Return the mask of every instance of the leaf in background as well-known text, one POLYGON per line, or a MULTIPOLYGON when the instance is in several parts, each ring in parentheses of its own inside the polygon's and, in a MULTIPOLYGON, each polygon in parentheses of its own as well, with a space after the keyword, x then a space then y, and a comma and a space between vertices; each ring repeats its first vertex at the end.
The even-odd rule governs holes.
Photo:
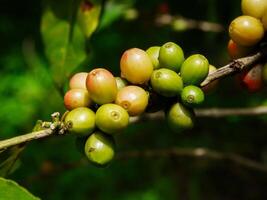
POLYGON ((21 152, 24 150, 25 146, 26 145, 16 145, 18 146, 14 146, 4 151, 0 152, 0 177, 5 177, 15 171, 16 168, 17 170, 18 165, 16 165, 18 158, 21 152))
POLYGON ((3 200, 38 200, 40 199, 34 196, 28 191, 24 188, 19 185, 15 182, 11 180, 3 179, 5 178, 0 178, 0 199, 3 200))
POLYGON ((96 29, 98 25, 101 11, 101 4, 99 3, 92 4, 90 1, 82 1, 79 7, 78 14, 77 18, 79 26, 81 27, 82 31, 87 38, 89 38, 96 29))
POLYGON ((81 29, 76 20, 77 12, 79 8, 79 1, 65 0, 56 1, 46 0, 45 3, 45 8, 42 16, 41 27, 41 31, 44 44, 45 48, 45 52, 48 59, 50 63, 54 80, 59 88, 62 89, 65 81, 72 71, 85 61, 86 57, 86 39, 81 29))

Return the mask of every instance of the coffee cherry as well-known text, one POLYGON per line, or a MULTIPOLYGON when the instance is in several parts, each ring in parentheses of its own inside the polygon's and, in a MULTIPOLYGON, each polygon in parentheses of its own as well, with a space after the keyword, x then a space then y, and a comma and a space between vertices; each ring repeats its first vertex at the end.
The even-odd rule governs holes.
POLYGON ((184 54, 182 48, 178 45, 172 42, 167 42, 160 48, 159 55, 159 62, 161 67, 167 68, 177 72, 179 72, 181 66, 184 61, 184 54))
POLYGON ((194 123, 194 113, 189 109, 184 106, 180 103, 177 103, 172 106, 167 114, 167 120, 168 124, 173 131, 179 132, 185 129, 190 129, 193 127, 194 123))
POLYGON ((229 27, 229 32, 231 39, 235 42, 240 45, 247 46, 251 46, 255 45, 263 38, 264 34, 264 30, 263 25, 260 20, 250 16, 241 16, 239 17, 238 17, 232 21, 229 27))
POLYGON ((247 47, 239 45, 232 40, 229 40, 228 47, 228 53, 229 55, 232 59, 236 59, 247 56, 248 55, 252 52, 253 48, 254 47, 247 47))
POLYGON ((79 136, 83 136, 91 134, 94 131, 95 127, 95 114, 91 109, 84 107, 80 107, 78 108, 71 110, 73 111, 68 112, 64 120, 66 122, 70 122, 72 126, 71 127, 69 130, 70 133, 79 136))
POLYGON ((115 78, 108 70, 102 68, 98 68, 93 70, 88 74, 86 81, 86 85, 89 92, 91 96, 91 99, 96 103, 101 105, 106 103, 110 103, 114 101, 116 97, 117 93, 117 86, 115 78))
POLYGON ((261 19, 264 13, 267 8, 267 1, 265 0, 242 0, 241 7, 242 7, 242 11, 244 15, 248 15, 256 18, 261 19))
POLYGON ((106 133, 111 134, 115 134, 121 131, 127 127, 129 123, 129 115, 125 109, 118 105, 114 104, 107 104, 103 105, 97 110, 96 115, 96 124, 99 129, 106 133))
POLYGON ((64 99, 64 104, 67 110, 71 110, 80 107, 89 107, 91 103, 90 95, 86 89, 71 89, 65 94, 64 99))
POLYGON ((266 12, 263 14, 262 21, 265 31, 267 30, 267 10, 266 8, 266 12))
POLYGON ((155 70, 152 74, 151 79, 151 83, 153 90, 162 95, 162 96, 171 97, 179 95, 182 90, 183 86, 183 83, 181 77, 175 72, 169 69, 162 68, 162 69, 155 70))
POLYGON ((258 64, 252 68, 247 72, 244 73, 242 80, 245 87, 251 92, 255 92, 261 89, 263 85, 263 66, 262 64, 258 64))
POLYGON ((153 46, 149 48, 146 50, 146 51, 150 58, 152 62, 154 69, 158 69, 160 67, 158 58, 159 56, 160 47, 158 46, 153 46))
MULTIPOLYGON (((219 80, 215 80, 213 81, 207 85, 203 87, 202 86, 202 90, 204 93, 208 93, 212 92, 216 89, 219 82, 219 80)), ((214 72, 217 71, 216 67, 212 65, 209 65, 209 71, 208 75, 209 75, 214 72)))
POLYGON ((89 136, 85 144, 84 150, 87 157, 91 163, 99 167, 104 167, 108 165, 113 159, 115 155, 115 142, 112 136, 108 135, 105 134, 99 131, 98 131, 93 133, 93 134, 89 136))
POLYGON ((143 113, 146 108, 148 104, 148 99, 149 95, 148 94, 145 90, 140 87, 136 86, 127 86, 123 88, 118 92, 115 103, 127 110, 130 116, 141 115, 139 114, 143 113))
POLYGON ((191 107, 196 107, 200 105, 204 102, 204 94, 202 90, 198 87, 196 86, 191 85, 187 86, 182 90, 181 97, 183 104, 184 104, 191 107))
POLYGON ((120 67, 122 75, 122 77, 126 78, 128 81, 134 84, 141 84, 145 83, 149 80, 151 75, 153 71, 153 65, 148 54, 144 51, 141 49, 136 48, 132 48, 124 52, 121 58, 120 63, 120 67))
POLYGON ((115 77, 116 81, 117 89, 119 90, 126 86, 128 85, 126 84, 128 84, 126 80, 120 77, 115 77))
POLYGON ((79 72, 81 73, 77 73, 72 76, 69 83, 69 88, 72 89, 87 89, 86 86, 86 80, 88 73, 84 72, 79 72))
POLYGON ((209 63, 207 59, 202 55, 198 54, 194 54, 196 55, 192 55, 186 59, 182 65, 181 70, 181 76, 183 81, 185 85, 198 85, 207 77, 209 70, 209 63))

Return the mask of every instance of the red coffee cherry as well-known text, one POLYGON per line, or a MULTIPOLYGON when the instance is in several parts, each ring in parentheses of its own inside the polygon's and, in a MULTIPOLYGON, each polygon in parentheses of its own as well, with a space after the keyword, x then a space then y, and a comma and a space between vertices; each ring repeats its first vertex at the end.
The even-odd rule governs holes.
POLYGON ((116 103, 128 111, 129 115, 132 116, 139 115, 144 112, 148 104, 148 94, 145 90, 140 87, 136 86, 126 86, 119 91, 116 98, 116 103))
POLYGON ((108 70, 102 68, 98 68, 93 70, 88 74, 86 81, 86 85, 89 92, 91 96, 91 99, 96 103, 101 105, 106 103, 110 103, 114 101, 116 97, 117 93, 117 84, 115 78, 108 70))
POLYGON ((253 48, 254 47, 247 47, 239 45, 232 40, 229 40, 228 45, 227 47, 229 56, 233 59, 236 59, 247 56, 252 52, 253 48))
POLYGON ((64 99, 64 104, 67 110, 71 110, 80 107, 89 107, 91 105, 91 101, 90 96, 87 90, 85 89, 71 89, 65 94, 64 99))
POLYGON ((69 83, 69 88, 72 89, 87 89, 86 86, 86 80, 88 73, 84 72, 79 72, 81 73, 77 73, 72 76, 69 83))
POLYGON ((149 56, 146 52, 141 49, 136 48, 132 48, 124 52, 121 58, 120 62, 120 66, 122 77, 127 79, 130 82, 134 84, 142 84, 148 82, 153 71, 153 65, 151 60, 149 56))
POLYGON ((262 64, 258 64, 252 68, 248 71, 243 74, 242 82, 245 87, 251 92, 255 92, 261 89, 263 85, 263 66, 262 64))
POLYGON ((249 16, 241 16, 239 17, 238 17, 232 21, 229 27, 229 33, 232 40, 238 44, 244 46, 251 46, 255 45, 263 38, 264 34, 264 30, 263 25, 259 19, 249 16))

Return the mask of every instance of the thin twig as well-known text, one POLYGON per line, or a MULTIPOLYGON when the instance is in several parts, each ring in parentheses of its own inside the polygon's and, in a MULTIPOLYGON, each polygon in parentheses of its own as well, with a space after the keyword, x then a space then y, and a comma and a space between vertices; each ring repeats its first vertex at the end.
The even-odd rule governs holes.
POLYGON ((26 134, 15 137, 8 139, 0 141, 0 150, 5 149, 9 147, 24 143, 34 140, 43 138, 52 135, 54 131, 53 130, 49 128, 44 130, 33 132, 26 134))
POLYGON ((202 159, 208 159, 224 161, 230 161, 231 163, 239 165, 246 168, 267 173, 267 166, 264 165, 260 163, 244 157, 240 155, 232 153, 223 153, 205 148, 179 148, 176 147, 172 148, 164 149, 148 150, 140 151, 136 150, 125 152, 120 153, 117 157, 119 159, 139 158, 140 157, 148 158, 161 157, 173 157, 171 156, 180 157, 188 157, 202 159))
POLYGON ((249 56, 237 59, 222 67, 217 70, 209 75, 208 76, 201 84, 201 87, 203 87, 207 85, 215 80, 223 78, 226 76, 228 76, 236 72, 239 72, 247 68, 261 60, 266 54, 267 53, 266 48, 261 51, 256 53, 256 54, 249 56))

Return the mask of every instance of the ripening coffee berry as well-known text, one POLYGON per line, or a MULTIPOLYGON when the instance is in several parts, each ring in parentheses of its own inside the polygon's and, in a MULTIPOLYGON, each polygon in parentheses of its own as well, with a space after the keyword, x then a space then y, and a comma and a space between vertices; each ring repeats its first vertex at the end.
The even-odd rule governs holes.
POLYGON ((135 48, 131 48, 133 49, 126 50, 123 54, 120 61, 120 66, 122 77, 126 79, 130 82, 134 84, 141 84, 145 83, 149 80, 151 75, 153 71, 153 65, 148 54, 144 51, 141 49, 135 48))
POLYGON ((125 109, 118 105, 114 104, 104 104, 97 110, 96 115, 96 126, 102 131, 109 134, 116 134, 118 133, 127 127, 129 123, 129 115, 125 109))
POLYGON ((263 25, 259 19, 249 16, 242 16, 238 17, 232 21, 229 27, 229 33, 232 40, 238 44, 244 46, 251 46, 255 45, 263 38, 264 34, 264 29, 263 25))
MULTIPOLYGON (((202 86, 202 91, 205 93, 209 93, 215 90, 216 89, 219 82, 219 80, 215 80, 213 81, 207 85, 203 87, 202 86)), ((209 65, 209 71, 208 75, 209 75, 214 72, 218 70, 217 69, 215 66, 211 65, 209 65)))
POLYGON ((86 81, 86 85, 92 100, 96 103, 101 105, 106 103, 110 103, 114 101, 116 97, 117 93, 117 84, 115 78, 108 70, 102 68, 98 68, 93 70, 88 74, 86 81))
POLYGON ((242 7, 242 11, 244 15, 248 15, 256 18, 261 19, 264 13, 267 8, 267 1, 265 0, 242 0, 241 7, 242 7))
POLYGON ((115 77, 116 81, 117 89, 119 90, 126 86, 128 85, 126 84, 128 84, 126 80, 120 77, 115 77))
POLYGON ((162 69, 155 70, 152 74, 151 79, 151 83, 153 90, 163 96, 170 97, 176 96, 180 94, 182 90, 183 86, 183 82, 180 76, 175 72, 169 69, 161 68, 162 69))
POLYGON ((262 21, 265 31, 267 30, 267 10, 266 8, 266 12, 263 14, 262 21))
POLYGON ((158 46, 153 46, 149 48, 146 50, 146 51, 150 58, 152 62, 154 69, 158 69, 160 67, 158 57, 159 57, 159 53, 160 47, 158 46))
POLYGON ((67 92, 64 97, 64 104, 67 110, 72 110, 79 107, 89 107, 91 103, 90 95, 86 89, 72 89, 68 91, 67 92))
POLYGON ((161 67, 167 68, 177 72, 179 72, 181 66, 184 61, 184 54, 182 48, 178 45, 172 42, 167 42, 160 48, 159 55, 159 62, 161 67))
POLYGON ((77 73, 72 76, 69 83, 69 88, 72 89, 87 89, 86 86, 86 80, 88 73, 84 72, 79 72, 81 73, 77 73))
POLYGON ((84 150, 87 157, 91 163, 99 167, 104 167, 108 165, 113 159, 115 155, 115 142, 112 136, 111 135, 107 135, 99 131, 98 131, 93 133, 93 134, 89 136, 85 144, 84 150))
POLYGON ((167 120, 168 124, 173 131, 177 131, 177 132, 181 131, 185 129, 189 129, 193 128, 194 124, 194 113, 189 109, 184 106, 180 103, 177 103, 172 106, 167 114, 167 120))
POLYGON ((70 133, 79 136, 85 136, 90 134, 94 131, 95 127, 95 114, 91 109, 84 107, 80 107, 75 109, 74 109, 66 114, 66 116, 64 120, 66 122, 70 122, 72 126, 71 127, 69 130, 70 133))
POLYGON ((244 86, 251 92, 255 92, 261 89, 263 85, 263 66, 262 64, 258 64, 252 68, 247 72, 244 73, 242 80, 244 86))
POLYGON ((232 40, 229 40, 228 45, 227 47, 229 56, 233 59, 236 59, 247 56, 248 55, 252 52, 253 48, 254 47, 247 47, 239 45, 232 40))
POLYGON ((149 95, 143 88, 136 86, 126 86, 119 91, 116 98, 116 104, 117 104, 124 108, 128 112, 130 116, 134 116, 142 114, 145 110, 148 104, 148 101, 149 95))
POLYGON ((198 87, 196 86, 191 85, 187 86, 182 90, 181 97, 183 104, 184 104, 191 107, 196 107, 200 105, 204 102, 204 94, 202 90, 198 87))
POLYGON ((207 77, 209 70, 209 63, 207 59, 202 55, 198 54, 194 54, 187 58, 182 65, 181 70, 181 76, 183 81, 185 85, 198 85, 207 77))

